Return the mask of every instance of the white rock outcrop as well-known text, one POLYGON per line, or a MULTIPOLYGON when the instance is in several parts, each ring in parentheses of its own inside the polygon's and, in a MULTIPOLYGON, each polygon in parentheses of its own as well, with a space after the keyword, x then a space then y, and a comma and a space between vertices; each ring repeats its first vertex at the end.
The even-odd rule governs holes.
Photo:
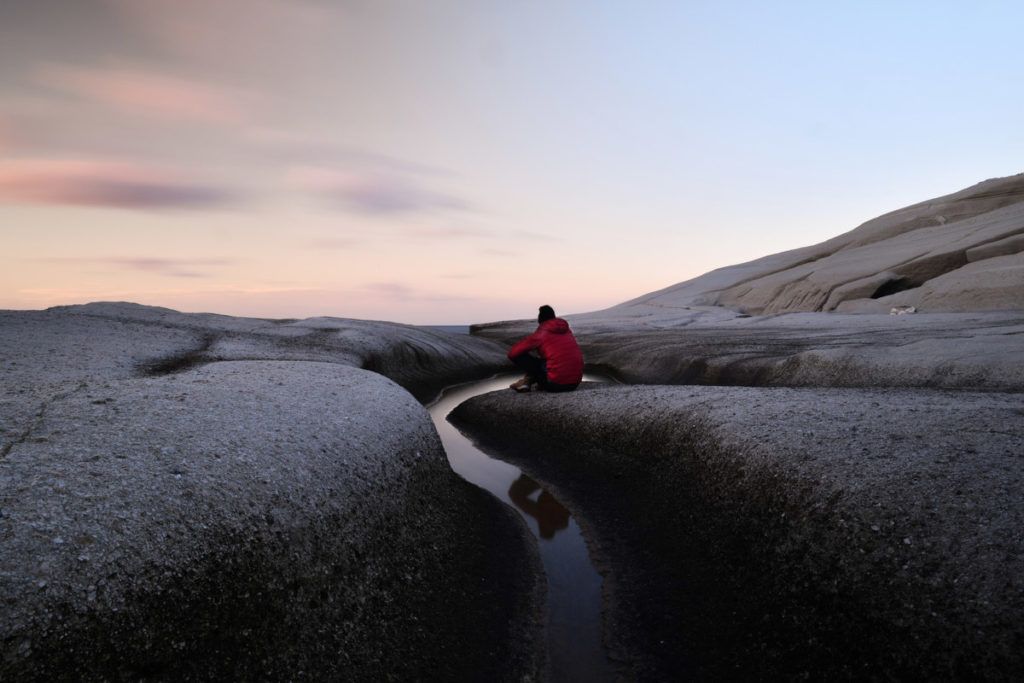
POLYGON ((679 308, 689 306, 719 306, 754 315, 793 312, 886 312, 894 305, 915 305, 921 312, 1024 309, 1024 173, 1010 177, 988 180, 961 191, 888 213, 823 243, 768 256, 747 263, 726 267, 632 300, 609 310, 620 313, 639 307, 679 308))

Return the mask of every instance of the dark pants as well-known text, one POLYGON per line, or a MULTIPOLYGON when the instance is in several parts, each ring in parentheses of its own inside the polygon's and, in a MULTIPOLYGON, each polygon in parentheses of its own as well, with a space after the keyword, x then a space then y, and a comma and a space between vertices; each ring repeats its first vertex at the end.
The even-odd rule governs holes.
POLYGON ((512 359, 514 364, 528 375, 533 383, 538 384, 542 390, 549 392, 564 392, 571 391, 577 388, 578 384, 560 384, 549 381, 547 377, 546 364, 544 360, 528 353, 524 353, 512 359))

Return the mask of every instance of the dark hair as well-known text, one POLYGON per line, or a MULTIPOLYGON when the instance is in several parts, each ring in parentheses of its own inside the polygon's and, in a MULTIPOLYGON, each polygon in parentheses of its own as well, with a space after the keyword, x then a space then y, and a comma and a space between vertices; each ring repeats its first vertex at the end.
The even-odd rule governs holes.
POLYGON ((548 305, 543 305, 539 307, 538 323, 555 318, 555 313, 552 307, 548 305))

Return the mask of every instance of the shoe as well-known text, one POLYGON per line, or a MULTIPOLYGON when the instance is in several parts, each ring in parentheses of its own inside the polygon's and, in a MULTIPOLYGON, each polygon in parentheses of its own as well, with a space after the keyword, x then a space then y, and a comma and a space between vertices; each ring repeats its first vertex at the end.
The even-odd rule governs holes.
POLYGON ((510 385, 510 388, 515 391, 521 393, 525 393, 531 391, 531 384, 529 378, 525 377, 519 380, 518 380, 510 385))

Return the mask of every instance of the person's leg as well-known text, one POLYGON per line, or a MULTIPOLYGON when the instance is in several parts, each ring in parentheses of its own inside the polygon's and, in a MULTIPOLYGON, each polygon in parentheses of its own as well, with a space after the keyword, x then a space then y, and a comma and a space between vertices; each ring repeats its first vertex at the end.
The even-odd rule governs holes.
POLYGON ((546 364, 544 360, 528 353, 525 353, 513 359, 513 363, 520 369, 525 372, 531 383, 536 383, 543 386, 547 383, 546 368, 546 364))

